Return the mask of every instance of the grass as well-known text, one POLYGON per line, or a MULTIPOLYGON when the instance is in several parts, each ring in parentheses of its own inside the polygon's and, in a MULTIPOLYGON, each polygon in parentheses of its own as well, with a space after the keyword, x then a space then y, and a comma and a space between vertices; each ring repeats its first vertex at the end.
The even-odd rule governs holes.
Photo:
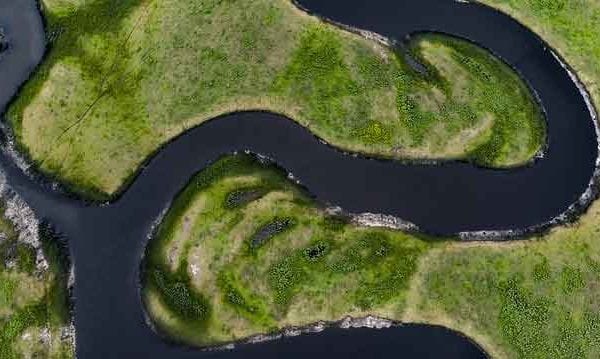
POLYGON ((66 359, 74 357, 74 349, 71 343, 62 339, 62 328, 70 325, 69 298, 67 287, 68 263, 51 230, 44 225, 39 225, 44 255, 49 265, 48 269, 42 270, 36 269, 35 258, 35 250, 28 245, 18 241, 16 233, 11 223, 3 217, 0 220, 0 228, 3 238, 0 242, 0 358, 4 359, 37 357, 66 359), (45 331, 49 336, 43 341, 41 336, 45 331))
POLYGON ((214 345, 276 331, 288 326, 301 326, 321 320, 334 321, 349 316, 375 315, 405 322, 419 322, 446 326, 464 333, 496 358, 597 358, 600 354, 600 245, 597 239, 600 228, 600 204, 596 203, 575 225, 558 228, 545 235, 511 243, 463 243, 397 231, 356 226, 343 216, 330 214, 287 178, 285 173, 248 155, 226 156, 196 175, 176 199, 150 243, 146 253, 143 295, 147 311, 161 332, 172 339, 198 346, 214 345), (200 303, 193 309, 202 313, 201 321, 191 321, 181 310, 191 304, 178 304, 178 296, 185 291, 173 292, 153 283, 152 272, 170 278, 200 303), (262 240, 255 245, 258 234, 262 240))
POLYGON ((238 155, 223 158, 193 178, 189 186, 178 196, 148 247, 145 262, 143 298, 149 313, 161 331, 177 340, 202 346, 218 344, 280 329, 286 326, 307 324, 321 320, 338 320, 347 314, 359 316, 369 313, 401 313, 410 278, 416 269, 418 258, 428 251, 432 245, 404 233, 378 229, 359 228, 349 222, 347 218, 329 215, 304 192, 286 179, 285 173, 268 165, 261 164, 252 156, 238 155), (159 281, 173 283, 166 286, 159 281))
POLYGON ((519 165, 529 161, 545 142, 544 120, 530 92, 513 71, 485 51, 460 40, 431 34, 417 37, 411 44, 412 53, 430 70, 423 75, 408 66, 403 55, 370 40, 348 33, 305 14, 285 0, 190 1, 176 0, 43 0, 51 48, 44 62, 8 110, 8 119, 14 130, 19 148, 45 173, 67 184, 76 192, 97 199, 105 199, 122 189, 144 160, 170 139, 187 129, 219 114, 239 110, 264 109, 287 115, 329 142, 344 149, 385 157, 463 159, 494 168, 519 165))

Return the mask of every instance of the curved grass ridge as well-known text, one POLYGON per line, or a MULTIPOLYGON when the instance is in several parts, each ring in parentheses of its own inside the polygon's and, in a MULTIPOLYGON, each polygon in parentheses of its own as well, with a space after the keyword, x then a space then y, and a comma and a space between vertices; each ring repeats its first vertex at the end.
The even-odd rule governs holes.
POLYGON ((385 157, 423 159, 467 159, 484 166, 503 167, 524 164, 545 145, 545 120, 528 88, 508 66, 476 46, 454 38, 435 35, 418 36, 411 44, 412 53, 428 68, 428 74, 422 74, 407 65, 404 57, 374 41, 346 32, 303 13, 286 0, 272 0, 219 2, 211 0, 174 1, 142 0, 111 1, 44 0, 44 6, 50 40, 50 49, 44 62, 9 109, 8 114, 18 145, 43 172, 67 184, 76 192, 98 199, 104 199, 118 191, 133 176, 140 164, 166 142, 187 129, 220 114, 241 110, 262 109, 284 114, 294 119, 331 144, 347 150, 385 157))
POLYGON ((148 245, 143 266, 143 300, 147 311, 158 331, 172 340, 202 347, 218 346, 235 341, 251 342, 320 323, 334 323, 345 318, 379 317, 392 322, 416 322, 449 327, 473 339, 495 358, 571 357, 596 358, 600 353, 600 318, 598 288, 600 284, 600 246, 597 239, 600 204, 594 204, 575 226, 560 228, 519 243, 462 243, 389 229, 359 227, 335 211, 324 209, 288 178, 284 172, 249 155, 226 156, 195 176, 175 200, 148 245), (257 233, 265 233, 264 228, 278 228, 256 246, 252 242, 257 233), (288 226, 273 226, 283 220, 287 220, 288 226))

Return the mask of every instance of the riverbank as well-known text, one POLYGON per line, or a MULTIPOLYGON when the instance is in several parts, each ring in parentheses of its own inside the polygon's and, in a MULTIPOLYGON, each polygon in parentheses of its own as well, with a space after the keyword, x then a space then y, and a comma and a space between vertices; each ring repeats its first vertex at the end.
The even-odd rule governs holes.
POLYGON ((0 29, 0 54, 8 48, 8 42, 5 35, 4 30, 1 26, 0 29))
POLYGON ((600 356, 600 320, 598 299, 600 279, 600 247, 597 240, 600 206, 597 201, 575 225, 553 229, 549 234, 518 243, 487 244, 477 243, 451 245, 444 249, 432 251, 422 258, 417 274, 413 280, 409 303, 402 320, 410 322, 434 323, 464 332, 476 341, 494 358, 531 357, 542 356, 592 358, 600 356))
MULTIPOLYGON (((561 206, 553 207, 547 204, 546 198, 560 196, 564 187, 569 189, 581 187, 571 187, 560 180, 577 176, 578 169, 594 163, 592 160, 577 161, 591 152, 590 147, 581 145, 586 137, 577 132, 577 125, 567 130, 554 132, 554 144, 565 137, 576 138, 577 148, 585 149, 572 156, 572 152, 561 152, 571 163, 569 171, 548 171, 550 175, 544 176, 532 171, 552 161, 556 157, 550 156, 546 160, 537 162, 537 166, 508 173, 495 173, 503 177, 498 186, 490 185, 492 182, 482 175, 493 171, 476 170, 471 165, 461 169, 466 171, 473 169, 466 177, 472 180, 467 182, 456 181, 456 173, 447 170, 450 166, 459 166, 459 163, 447 166, 436 166, 434 175, 450 182, 432 182, 427 174, 427 166, 419 166, 417 176, 400 176, 396 169, 383 161, 368 161, 376 165, 366 167, 362 158, 335 157, 338 161, 325 161, 324 158, 330 155, 324 150, 326 146, 320 146, 316 140, 314 142, 306 141, 311 136, 302 131, 286 131, 289 128, 277 127, 277 121, 268 122, 269 126, 260 127, 258 120, 245 127, 242 120, 220 133, 210 126, 202 127, 204 131, 189 131, 193 135, 180 137, 178 142, 170 144, 139 177, 140 180, 133 184, 121 202, 100 208, 91 207, 90 208, 59 206, 61 202, 53 197, 54 193, 40 193, 36 185, 23 180, 20 172, 13 171, 13 180, 18 182, 21 192, 34 200, 38 207, 36 209, 52 215, 63 227, 70 229, 71 247, 79 263, 85 263, 84 266, 78 266, 78 327, 82 336, 79 338, 81 357, 123 357, 134 351, 139 354, 148 357, 196 356, 198 353, 161 342, 160 338, 151 334, 144 322, 139 305, 139 291, 136 283, 137 276, 132 275, 132 266, 138 266, 143 239, 150 218, 154 218, 164 204, 170 202, 175 191, 181 188, 192 172, 185 171, 196 171, 202 164, 210 163, 223 149, 209 141, 212 136, 218 142, 219 139, 239 136, 234 129, 242 133, 252 133, 252 129, 269 133, 267 130, 271 126, 278 128, 276 139, 287 144, 301 138, 300 144, 314 144, 310 146, 297 147, 284 145, 268 147, 272 151, 263 151, 274 156, 280 154, 295 174, 301 173, 303 181, 311 181, 309 187, 312 190, 320 190, 319 199, 331 193, 342 193, 341 199, 331 202, 349 207, 353 205, 359 209, 369 208, 374 203, 377 206, 391 199, 394 203, 389 211, 376 209, 375 212, 388 213, 408 206, 408 214, 418 217, 425 207, 427 216, 423 222, 425 225, 456 221, 456 223, 461 223, 459 218, 447 218, 455 214, 466 217, 468 229, 477 229, 478 224, 484 227, 493 226, 501 221, 503 226, 518 226, 518 219, 527 216, 530 223, 541 223, 545 218, 550 218, 561 211, 554 211, 561 206), (471 199, 461 193, 462 188, 481 189, 488 196, 485 203, 478 202, 475 213, 468 211, 473 208, 471 199), (398 182, 408 189, 407 193, 419 193, 422 187, 426 196, 418 202, 406 195, 397 195, 398 182), (511 181, 512 186, 506 184, 524 172, 533 174, 520 186, 511 181), (437 183, 457 185, 455 189, 452 186, 443 186, 443 196, 433 196, 437 183), (499 211, 490 215, 491 220, 481 224, 478 214, 499 211), (528 197, 530 185, 533 190, 542 187, 541 196, 528 197), (495 195, 511 197, 510 205, 492 198, 495 195), (450 203, 450 210, 433 213, 433 210, 450 203), (361 197, 360 190, 368 188, 367 196, 361 197), (207 146, 194 146, 200 138, 207 146), (363 183, 355 178, 370 175, 363 183), (308 160, 314 166, 306 166, 302 172, 302 166, 308 160), (379 181, 380 178, 392 178, 393 182, 379 181), (301 160, 297 161, 293 154, 300 154, 301 160), (453 194, 460 193, 458 199, 450 197, 453 194), (119 238, 118 241, 107 241, 107 238, 119 238), (312 173, 309 168, 321 168, 312 173), (411 184, 416 177, 418 185, 411 184), (190 159, 189 154, 192 153, 197 155, 190 159), (460 211, 457 211, 457 204, 461 205, 460 211), (344 168, 343 163, 352 163, 344 168), (370 202, 369 199, 382 196, 370 202), (355 190, 348 183, 353 183, 355 190), (172 163, 172 167, 164 163, 172 163), (105 338, 98 342, 97 338, 105 338), (569 176, 560 176, 569 173, 569 176)), ((565 271, 565 283, 575 283, 575 285, 567 284, 564 288, 572 290, 572 296, 580 296, 581 281, 577 279, 578 272, 587 272, 583 265, 576 268, 564 269, 564 262, 557 262, 551 265, 552 272, 550 278, 561 277, 565 271)), ((566 342, 575 349, 573 352, 564 351, 565 355, 581 354, 580 341, 587 345, 586 340, 580 337, 582 331, 577 329, 565 332, 566 342), (571 337, 575 343, 569 342, 571 337)), ((325 337, 324 350, 351 344, 365 339, 358 329, 350 340, 331 341, 331 337, 325 337)), ((266 358, 282 356, 278 351, 280 342, 263 347, 260 357, 266 358)), ((554 130, 572 117, 589 118, 582 115, 574 116, 573 106, 568 106, 567 117, 548 117, 555 120, 552 127, 554 130)), ((488 342, 504 340, 501 328, 492 328, 491 334, 476 326, 483 334, 477 338, 492 337, 488 342)), ((551 343, 534 344, 533 349, 554 345, 561 350, 562 339, 557 335, 549 335, 551 343)), ((439 349, 449 347, 447 342, 440 346, 422 338, 414 342, 421 346, 439 349)), ((509 340, 508 344, 501 344, 505 351, 518 350, 521 343, 509 340)), ((536 63, 547 58, 534 51, 533 55, 523 61, 536 63)), ((575 190, 564 203, 570 204, 583 191, 575 190)), ((397 350, 400 337, 394 338, 386 348, 397 350)), ((594 320, 582 321, 581 323, 592 323, 580 326, 578 323, 571 327, 594 328, 594 320)), ((436 299, 438 308, 446 309, 446 304, 443 299, 436 299)), ((244 355, 244 348, 222 356, 244 355)), ((557 311, 563 318, 570 318, 560 311, 564 308, 559 305, 558 310, 552 309, 552 315, 557 311)), ((560 292, 563 291, 562 279, 560 285, 551 281, 550 289, 560 287, 560 292)), ((579 103, 568 96, 562 99, 569 104, 579 103)), ((556 87, 560 89, 571 89, 569 82, 556 87)), ((518 288, 509 292, 518 294, 515 296, 521 304, 518 288)), ((463 322, 464 330, 478 336, 463 322)), ((268 121, 268 114, 261 114, 260 121, 268 121)), ((295 126, 294 122, 284 121, 287 127, 295 126)), ((535 312, 528 310, 524 312, 528 315, 533 312, 533 319, 537 318, 535 312)), ((585 174, 582 176, 587 183, 591 175, 585 174)), ((457 17, 452 21, 464 22, 464 18, 457 17)), ((233 116, 229 119, 235 121, 243 115, 233 116)), ((418 272, 411 272, 411 278, 417 278, 418 272)), ((486 26, 498 30, 484 21, 483 31, 486 26)), ((474 306, 473 312, 477 314, 482 311, 474 306)), ((268 135, 260 139, 265 142, 269 141, 268 135)), ((424 330, 425 334, 433 332, 435 329, 424 330)), ((447 2, 453 6, 463 6, 453 2, 447 2)), ((478 285, 477 280, 470 280, 471 284, 478 285)), ((531 269, 519 270, 527 274, 531 269)), ((564 327, 570 328, 568 319, 564 327)), ((383 337, 387 331, 377 333, 383 337)), ((575 262, 582 257, 572 257, 575 262)), ((590 286, 594 288, 593 275, 590 286)), ((556 329, 556 321, 550 323, 556 329)), ((478 318, 469 318, 476 323, 478 318)), ((302 344, 293 349, 302 349, 302 344)), ((566 75, 558 70, 554 73, 566 75)), ((587 279, 589 274, 580 275, 587 279)), ((531 308, 526 302, 524 308, 531 308)), ((182 286, 176 286, 178 292, 182 286)), ((408 297, 406 306, 410 306, 408 297)), ((246 144, 247 142, 231 142, 246 144)), ((435 272, 437 267, 431 268, 435 272)), ((474 298, 478 300, 485 300, 481 298, 474 298)), ((526 344, 532 341, 527 339, 526 344)))
POLYGON ((65 9, 62 2, 44 1, 51 44, 45 61, 7 112, 19 147, 44 173, 68 185, 76 192, 98 199, 104 199, 122 189, 144 160, 165 143, 185 130, 220 114, 240 110, 263 109, 285 114, 335 146, 352 151, 393 158, 426 158, 468 159, 485 166, 502 167, 527 163, 545 144, 544 121, 532 95, 516 74, 485 51, 456 39, 438 36, 425 36, 412 42, 413 53, 430 71, 429 77, 408 66, 404 57, 374 41, 341 30, 305 14, 286 1, 261 1, 238 5, 208 5, 199 0, 192 4, 181 2, 162 8, 160 3, 141 1, 121 1, 117 7, 102 2, 92 5, 75 4, 65 9), (181 34, 210 34, 224 31, 222 35, 195 37, 192 41, 181 34), (247 29, 244 35, 231 31, 239 28, 247 29))

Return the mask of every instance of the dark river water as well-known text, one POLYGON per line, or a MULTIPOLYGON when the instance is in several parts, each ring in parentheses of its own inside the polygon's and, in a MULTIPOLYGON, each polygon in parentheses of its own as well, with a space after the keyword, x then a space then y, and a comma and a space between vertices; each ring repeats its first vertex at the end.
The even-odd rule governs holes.
MULTIPOLYGON (((290 358, 311 356, 344 357, 362 355, 367 357, 444 358, 477 358, 485 355, 476 345, 456 333, 437 327, 410 325, 383 330, 356 329, 352 330, 330 329, 321 333, 254 345, 241 346, 233 351, 205 352, 169 344, 156 335, 145 322, 139 291, 139 265, 152 223, 193 174, 224 154, 246 149, 269 156, 294 174, 319 199, 353 212, 373 212, 394 215, 409 221, 430 232, 447 234, 463 231, 523 228, 545 223, 563 212, 584 193, 593 174, 597 152, 596 134, 585 101, 561 64, 534 34, 506 16, 482 6, 442 0, 401 1, 387 0, 302 0, 301 5, 334 21, 370 30, 400 41, 414 31, 440 31, 470 39, 493 51, 519 71, 538 95, 548 115, 549 142, 545 157, 526 167, 505 171, 482 169, 465 163, 449 162, 441 165, 405 164, 346 155, 326 145, 292 121, 272 114, 255 112, 224 116, 192 129, 168 144, 151 159, 137 178, 115 202, 105 206, 87 205, 40 184, 17 167, 9 155, 0 155, 0 163, 10 184, 34 209, 39 216, 48 220, 67 236, 76 275, 74 291, 78 354, 80 358, 174 358, 231 357, 290 358)), ((0 24, 7 36, 10 48, 0 55, 0 112, 43 57, 45 43, 42 20, 33 0, 0 0, 0 24)))

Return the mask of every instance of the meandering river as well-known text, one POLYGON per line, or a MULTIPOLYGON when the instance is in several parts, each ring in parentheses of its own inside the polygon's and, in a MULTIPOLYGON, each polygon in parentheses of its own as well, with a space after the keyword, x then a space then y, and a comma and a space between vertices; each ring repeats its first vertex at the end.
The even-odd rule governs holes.
MULTIPOLYGON (((354 355, 420 357, 480 357, 484 355, 478 347, 458 334, 438 327, 406 326, 378 331, 362 329, 347 330, 329 329, 323 333, 240 347, 233 351, 203 352, 166 343, 146 324, 139 291, 139 265, 153 222, 193 174, 224 154, 246 149, 272 158, 295 175, 320 200, 340 206, 349 212, 369 212, 393 215, 409 221, 429 232, 449 234, 465 231, 517 229, 542 226, 563 213, 586 192, 595 171, 598 145, 592 116, 580 90, 551 50, 533 33, 508 17, 487 7, 448 0, 395 1, 391 0, 302 0, 299 5, 334 21, 372 31, 399 41, 415 31, 439 31, 469 39, 491 50, 518 71, 535 91, 546 112, 548 121, 548 146, 544 157, 529 166, 511 170, 482 169, 466 163, 450 162, 438 165, 406 164, 395 161, 383 161, 345 154, 325 144, 291 120, 270 113, 252 112, 227 115, 191 129, 164 147, 149 161, 136 179, 115 202, 105 205, 89 205, 43 185, 19 165, 9 150, 0 155, 0 164, 11 187, 29 203, 40 217, 47 218, 67 237, 76 275, 74 291, 78 354, 80 358, 120 358, 249 357, 274 358, 326 354, 332 357, 354 355)), ((42 59, 45 49, 43 23, 34 0, 0 0, 0 24, 7 36, 9 47, 0 57, 0 112, 42 59)))

